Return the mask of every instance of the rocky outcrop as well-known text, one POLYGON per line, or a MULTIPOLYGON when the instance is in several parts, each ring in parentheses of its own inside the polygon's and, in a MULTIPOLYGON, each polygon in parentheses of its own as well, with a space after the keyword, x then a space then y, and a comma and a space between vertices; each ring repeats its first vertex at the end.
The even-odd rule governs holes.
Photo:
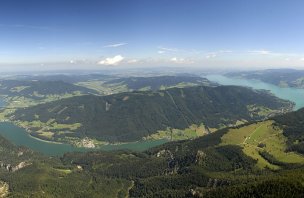
POLYGON ((7 164, 1 161, 0 162, 0 168, 3 168, 10 172, 14 172, 19 170, 27 166, 31 165, 31 163, 30 162, 26 162, 24 161, 19 163, 18 165, 14 166, 10 164, 7 164))
POLYGON ((0 198, 2 198, 7 197, 9 190, 9 185, 7 183, 0 181, 0 198))
POLYGON ((200 150, 198 150, 196 155, 195 162, 197 164, 201 166, 205 164, 205 160, 207 155, 205 154, 206 153, 200 150))

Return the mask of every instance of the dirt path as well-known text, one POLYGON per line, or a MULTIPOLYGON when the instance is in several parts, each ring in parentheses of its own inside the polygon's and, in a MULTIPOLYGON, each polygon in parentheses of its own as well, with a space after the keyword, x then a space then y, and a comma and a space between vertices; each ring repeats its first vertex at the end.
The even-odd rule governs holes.
POLYGON ((127 194, 125 198, 128 198, 129 196, 129 192, 134 186, 134 181, 132 179, 132 184, 128 187, 127 192, 127 194))

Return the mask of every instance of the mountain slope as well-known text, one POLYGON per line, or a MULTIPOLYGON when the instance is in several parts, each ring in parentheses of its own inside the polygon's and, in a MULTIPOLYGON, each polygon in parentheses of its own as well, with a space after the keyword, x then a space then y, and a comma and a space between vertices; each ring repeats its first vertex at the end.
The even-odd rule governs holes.
MULTIPOLYGON (((168 143, 151 149, 140 155, 139 154, 122 152, 116 153, 93 152, 88 154, 66 154, 63 158, 63 163, 68 164, 81 165, 85 169, 95 172, 100 175, 130 179, 135 181, 134 186, 130 191, 130 197, 165 197, 170 196, 181 197, 284 197, 292 195, 296 197, 301 197, 304 192, 303 187, 304 176, 303 172, 304 168, 304 156, 283 149, 286 143, 284 138, 290 139, 288 136, 282 137, 282 131, 286 126, 290 127, 294 124, 287 125, 282 128, 278 126, 275 120, 281 116, 264 121, 248 123, 241 126, 222 129, 218 131, 196 139, 168 143), (297 162, 291 161, 287 162, 283 160, 295 155, 299 158, 297 162), (282 140, 280 148, 274 147, 278 140, 282 140), (260 166, 263 160, 267 162, 269 166, 260 166), (248 153, 247 148, 252 148, 248 153), (252 154, 257 153, 260 157, 252 154), (263 145, 258 141, 262 141, 263 145), (272 171, 274 167, 276 171, 272 171)), ((293 113, 282 116, 287 121, 293 113)), ((303 118, 293 123, 296 124, 302 124, 303 118)), ((304 116, 304 111, 299 111, 295 114, 304 116)))
POLYGON ((121 78, 108 81, 104 84, 121 84, 126 85, 129 90, 138 90, 142 89, 149 90, 154 90, 165 89, 171 87, 177 86, 178 87, 182 87, 200 85, 212 85, 214 86, 215 84, 211 82, 204 78, 192 76, 158 76, 154 77, 135 77, 121 78))
POLYGON ((3 197, 82 197, 104 197, 128 197, 128 190, 132 185, 132 181, 128 181, 125 179, 113 178, 105 178, 99 175, 85 171, 75 166, 66 166, 56 157, 45 157, 26 148, 18 147, 10 143, 2 137, 0 135, 0 196, 3 197))
MULTIPOLYGON (((303 197, 304 191, 304 155, 299 155, 301 161, 296 163, 280 161, 281 154, 267 155, 261 151, 272 152, 274 147, 268 150, 268 146, 272 146, 283 134, 288 141, 292 137, 284 134, 284 129, 298 125, 299 132, 303 128, 304 109, 263 121, 249 123, 235 127, 225 128, 197 139, 172 142, 156 147, 141 153, 126 151, 114 151, 110 152, 98 151, 83 153, 68 153, 59 159, 55 157, 51 158, 37 157, 31 165, 14 172, 0 171, 0 183, 9 186, 9 196, 16 197, 27 197, 35 195, 37 197, 98 197, 102 195, 109 197, 210 197, 303 197), (274 172, 269 166, 263 167, 259 166, 261 159, 251 155, 255 149, 270 164, 277 167, 274 172), (249 152, 245 152, 247 147, 255 148, 249 152), (265 140, 262 145, 258 145, 259 140, 265 140)), ((6 152, 15 151, 15 147, 2 141, 0 136, 1 146, 6 152)), ((295 153, 280 149, 285 157, 295 153)))
POLYGON ((164 130, 169 127, 180 129, 184 129, 188 127, 192 124, 203 124, 207 127, 212 128, 219 128, 225 125, 235 124, 238 120, 253 120, 262 119, 275 113, 280 113, 290 110, 292 106, 290 102, 283 100, 277 98, 265 91, 258 91, 248 88, 233 86, 220 86, 216 87, 193 87, 180 89, 176 88, 164 91, 150 92, 138 92, 124 93, 107 96, 94 96, 90 95, 74 97, 23 109, 18 109, 14 114, 13 119, 15 120, 32 122, 37 120, 40 124, 31 125, 36 132, 43 123, 52 123, 68 125, 78 124, 68 133, 64 134, 68 129, 60 130, 48 127, 48 131, 54 133, 53 139, 57 140, 67 135, 71 137, 84 137, 95 138, 102 141, 119 142, 135 141, 139 140, 160 130, 164 130))
POLYGON ((303 108, 299 110, 298 111, 289 113, 285 115, 275 117, 274 120, 275 120, 277 125, 284 129, 283 130, 284 136, 288 137, 287 146, 288 144, 288 150, 293 151, 300 152, 298 153, 304 154, 304 128, 303 130, 304 122, 304 108, 303 108))

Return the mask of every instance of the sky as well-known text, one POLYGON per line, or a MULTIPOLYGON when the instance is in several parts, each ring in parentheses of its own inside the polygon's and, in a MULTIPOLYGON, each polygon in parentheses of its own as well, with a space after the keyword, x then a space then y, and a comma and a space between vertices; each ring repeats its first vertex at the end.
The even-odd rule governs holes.
POLYGON ((245 69, 268 68, 304 68, 304 11, 304 0, 179 0, 58 0, 0 0, 0 70, 54 69, 83 69, 147 67, 222 68, 245 69))

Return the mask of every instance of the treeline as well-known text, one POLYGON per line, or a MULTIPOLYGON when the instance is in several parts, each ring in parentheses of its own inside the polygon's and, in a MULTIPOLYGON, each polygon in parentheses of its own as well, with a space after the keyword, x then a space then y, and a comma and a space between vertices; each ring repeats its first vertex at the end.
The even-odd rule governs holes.
POLYGON ((304 134, 303 130, 304 122, 304 108, 301 109, 297 111, 285 114, 285 115, 274 117, 273 120, 275 120, 277 125, 283 128, 283 133, 288 139, 287 143, 288 147, 288 151, 295 151, 304 154, 304 134))

